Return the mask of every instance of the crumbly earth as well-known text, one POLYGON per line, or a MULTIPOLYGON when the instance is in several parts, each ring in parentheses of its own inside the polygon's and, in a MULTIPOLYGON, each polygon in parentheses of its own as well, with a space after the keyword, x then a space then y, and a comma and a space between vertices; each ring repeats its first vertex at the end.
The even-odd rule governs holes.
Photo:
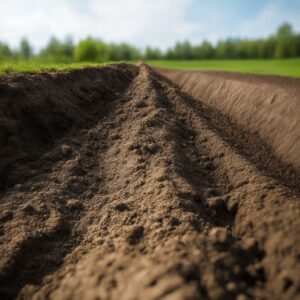
MULTIPOLYGON (((286 164, 285 168, 281 167, 277 169, 287 169, 287 165, 292 165, 292 167, 298 171, 298 181, 300 178, 300 157, 299 153, 300 145, 300 103, 299 99, 300 91, 300 80, 296 79, 274 76, 254 76, 256 75, 210 71, 181 71, 159 70, 166 76, 178 84, 182 90, 186 91, 196 99, 222 112, 233 120, 234 123, 245 128, 252 133, 258 133, 260 137, 272 147, 275 154, 286 164)), ((261 158, 257 161, 268 161, 267 157, 261 158)), ((273 164, 272 169, 276 168, 273 164)), ((274 163, 274 156, 272 159, 274 163)))
POLYGON ((138 66, 116 65, 97 70, 84 70, 65 73, 22 76, 0 79, 1 126, 0 130, 1 188, 0 211, 0 299, 133 299, 223 299, 245 300, 250 299, 300 299, 300 206, 297 173, 279 159, 271 148, 261 140, 259 136, 234 123, 229 116, 191 97, 170 81, 144 64, 138 66), (262 157, 270 157, 268 166, 261 163, 262 157), (263 149, 264 156, 254 156, 263 149))

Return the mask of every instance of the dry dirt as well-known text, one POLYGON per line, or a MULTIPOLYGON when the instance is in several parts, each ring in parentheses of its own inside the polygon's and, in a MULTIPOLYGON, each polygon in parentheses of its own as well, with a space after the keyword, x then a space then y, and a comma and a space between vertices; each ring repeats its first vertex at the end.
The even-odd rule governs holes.
MULTIPOLYGON (((288 130, 289 122, 299 124, 299 116, 289 110, 295 98, 289 86, 298 86, 300 81, 286 80, 286 87, 280 87, 287 95, 286 110, 279 108, 285 119, 276 116, 269 122, 276 131, 263 130, 260 122, 253 131, 253 121, 243 122, 237 114, 217 105, 211 96, 207 101, 200 99, 199 93, 193 98, 163 75, 171 77, 186 90, 188 85, 182 85, 181 75, 162 71, 157 72, 142 64, 138 66, 120 64, 98 69, 88 69, 61 73, 9 76, 0 79, 0 298, 5 299, 161 299, 237 299, 300 299, 300 222, 299 171, 297 167, 299 147, 283 155, 283 150, 277 147, 278 132, 284 131, 299 145, 299 127, 288 130)), ((236 75, 244 89, 265 80, 269 82, 265 92, 282 79, 240 76, 236 75)), ((212 85, 225 74, 209 74, 212 85)), ((236 94, 229 88, 223 94, 225 101, 236 94)), ((245 105, 240 104, 241 116, 245 116, 245 105)), ((247 99, 249 106, 249 114, 253 113, 251 99, 247 99)), ((284 136, 283 143, 291 140, 284 136)), ((264 108, 265 118, 270 118, 264 108)))
POLYGON ((261 138, 270 145, 277 156, 287 164, 300 171, 300 157, 299 153, 300 145, 300 103, 299 99, 300 91, 300 80, 289 78, 270 76, 260 76, 221 72, 174 71, 162 70, 163 74, 178 84, 182 89, 190 94, 196 99, 222 112, 231 117, 233 121, 253 133, 258 133, 261 138))

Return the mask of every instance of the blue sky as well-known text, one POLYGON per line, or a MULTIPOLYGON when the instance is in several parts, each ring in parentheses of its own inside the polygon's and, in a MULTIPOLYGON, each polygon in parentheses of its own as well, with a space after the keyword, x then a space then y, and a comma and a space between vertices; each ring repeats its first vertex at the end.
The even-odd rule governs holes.
POLYGON ((42 0, 0 0, 0 7, 1 14, 0 23, 0 40, 8 43, 12 46, 17 46, 22 37, 28 37, 36 49, 42 48, 51 36, 56 36, 61 39, 70 33, 76 41, 87 36, 99 37, 109 42, 130 42, 141 48, 150 45, 165 48, 172 45, 175 41, 188 39, 194 43, 207 39, 213 42, 228 37, 264 37, 274 32, 279 25, 286 21, 290 22, 296 31, 300 32, 300 0, 42 0))
POLYGON ((291 23, 297 31, 300 31, 300 0, 250 0, 246 1, 240 0, 223 0, 201 1, 193 0, 192 9, 189 9, 188 16, 191 20, 199 20, 203 23, 203 27, 200 33, 201 37, 206 31, 209 38, 214 41, 220 38, 229 37, 264 37, 274 32, 279 25, 286 21, 291 23))

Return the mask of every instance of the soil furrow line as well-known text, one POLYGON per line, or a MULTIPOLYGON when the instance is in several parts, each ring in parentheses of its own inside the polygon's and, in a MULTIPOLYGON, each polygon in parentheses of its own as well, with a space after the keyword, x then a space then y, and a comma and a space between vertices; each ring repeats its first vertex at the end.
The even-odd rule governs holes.
MULTIPOLYGON (((205 224, 205 213, 198 209, 191 208, 198 206, 192 199, 185 199, 181 197, 183 184, 189 189, 190 185, 176 175, 176 165, 171 154, 176 146, 174 127, 176 120, 170 113, 155 87, 152 79, 145 68, 141 67, 140 73, 122 99, 114 117, 106 120, 109 127, 108 134, 108 147, 101 157, 104 163, 105 181, 105 193, 99 197, 105 203, 97 213, 87 231, 87 235, 79 248, 87 243, 90 252, 77 263, 82 267, 77 268, 75 273, 71 274, 72 284, 76 285, 87 268, 93 267, 93 273, 97 278, 101 278, 101 289, 99 293, 103 299, 120 299, 125 292, 128 299, 145 297, 149 299, 163 298, 169 295, 178 295, 187 293, 205 297, 205 290, 199 278, 196 263, 177 267, 180 262, 180 256, 184 250, 180 248, 174 254, 174 259, 165 265, 163 256, 160 260, 156 253, 163 251, 170 253, 170 249, 179 245, 175 234, 185 235, 189 233, 194 237, 205 224), (129 289, 132 284, 149 285, 147 290, 129 289), (161 289, 157 284, 149 284, 155 279, 166 286, 161 289), (146 271, 151 273, 149 277, 139 277, 138 274, 146 271), (174 282, 167 280, 171 273, 174 278, 174 282), (160 240, 160 244, 154 245, 152 240, 160 240), (174 183, 178 185, 174 191, 174 183), (165 243, 171 245, 166 248, 165 243), (137 275, 130 275, 133 271, 137 275), (115 272, 116 267, 120 272, 115 272), (133 258, 135 263, 131 264, 133 258)), ((54 291, 51 297, 60 300, 63 291, 64 299, 72 299, 77 297, 79 290, 68 288, 69 283, 63 280, 58 290, 54 291)), ((95 287, 92 280, 88 285, 92 291, 95 287)), ((51 291, 51 284, 44 289, 51 291)))
POLYGON ((171 98, 178 114, 184 114, 189 126, 199 133, 198 147, 204 147, 209 151, 209 155, 214 158, 214 163, 219 177, 227 177, 231 185, 231 188, 225 203, 228 210, 233 209, 235 214, 233 226, 233 232, 238 238, 242 238, 242 243, 246 246, 253 237, 257 241, 260 251, 263 255, 260 254, 263 270, 268 279, 266 283, 266 288, 270 293, 274 297, 285 290, 285 283, 288 277, 291 282, 295 283, 294 288, 290 290, 291 294, 296 292, 298 279, 295 272, 288 275, 284 274, 283 270, 287 267, 286 264, 290 264, 290 267, 299 270, 299 263, 295 266, 297 259, 297 255, 295 252, 292 261, 294 262, 282 261, 278 253, 282 253, 287 245, 278 240, 279 236, 294 240, 295 244, 299 244, 299 222, 299 198, 290 190, 279 184, 277 181, 265 176, 253 165, 244 157, 237 153, 236 150, 229 145, 210 124, 201 109, 200 104, 173 86, 168 94, 171 98), (285 219, 287 215, 292 220, 290 224, 285 224, 285 219), (260 234, 266 230, 269 232, 267 236, 260 234), (275 267, 272 261, 276 261, 279 263, 275 267))
POLYGON ((113 82, 123 81, 124 74, 107 80, 116 96, 106 105, 105 113, 100 107, 91 114, 85 127, 64 135, 43 157, 18 166, 14 183, 2 194, 0 219, 1 259, 1 296, 5 299, 25 299, 86 300, 143 299, 151 300, 190 299, 234 300, 241 299, 294 299, 299 294, 300 202, 295 186, 288 188, 281 179, 288 175, 274 176, 248 157, 259 148, 259 141, 250 149, 247 144, 247 132, 240 132, 230 120, 184 93, 174 84, 145 65, 141 64, 137 67, 128 67, 128 85, 119 94, 113 82))
POLYGON ((65 256, 71 253, 84 237, 87 225, 87 221, 90 217, 88 213, 89 209, 95 210, 92 199, 96 193, 101 193, 101 182, 105 174, 99 174, 99 153, 107 147, 103 142, 103 135, 99 134, 102 128, 104 112, 113 114, 116 102, 111 102, 101 111, 95 110, 93 117, 86 125, 89 129, 82 129, 78 134, 70 133, 64 138, 57 142, 55 147, 37 161, 18 167, 23 174, 30 171, 32 178, 24 180, 21 176, 8 191, 4 193, 1 200, 7 214, 12 216, 2 226, 5 239, 7 231, 14 232, 15 239, 2 242, 6 249, 16 249, 6 253, 11 253, 13 257, 2 258, 1 283, 1 293, 4 298, 11 299, 15 298, 24 285, 28 284, 37 286, 41 284, 44 277, 56 271, 63 263, 65 256), (24 216, 17 222, 11 223, 19 213, 24 216), (28 230, 34 223, 36 227, 33 231, 28 230))
POLYGON ((104 162, 102 172, 106 174, 103 184, 105 188, 103 194, 94 196, 103 204, 98 210, 97 199, 93 202, 96 208, 85 238, 76 251, 83 252, 87 249, 87 253, 77 260, 77 268, 56 273, 54 278, 63 278, 59 284, 51 281, 35 294, 41 296, 46 290, 51 299, 72 299, 80 297, 84 288, 104 299, 136 298, 161 299, 172 297, 183 299, 197 298, 230 299, 235 299, 238 294, 242 293, 248 296, 261 296, 265 279, 261 264, 262 254, 255 244, 247 248, 228 229, 233 220, 227 213, 226 203, 222 209, 216 204, 209 206, 212 199, 227 192, 229 178, 224 179, 219 175, 217 165, 211 166, 212 155, 204 140, 197 141, 210 133, 205 126, 198 135, 199 127, 193 126, 194 130, 187 129, 189 116, 173 109, 174 99, 168 94, 171 87, 161 88, 166 83, 144 66, 140 66, 140 72, 123 98, 114 117, 107 118, 107 150, 99 157, 104 162), (80 283, 89 274, 83 287, 80 283), (193 154, 200 160, 196 163, 193 159, 193 154), (239 280, 236 286, 231 285, 239 280))
MULTIPOLYGON (((281 160, 275 150, 265 141, 269 139, 263 139, 258 132, 253 130, 251 131, 245 126, 243 127, 227 115, 225 113, 226 110, 222 111, 208 105, 206 99, 202 99, 205 97, 209 97, 209 95, 201 96, 199 93, 197 100, 188 102, 198 113, 202 115, 202 118, 208 122, 211 128, 213 128, 234 148, 243 156, 246 156, 248 160, 256 166, 263 173, 276 179, 279 184, 283 184, 298 193, 300 192, 300 174, 299 169, 286 161, 281 160)), ((180 85, 184 91, 187 91, 187 87, 190 87, 190 90, 197 94, 197 80, 193 79, 190 82, 187 77, 185 81, 181 82, 182 77, 178 76, 176 83, 181 81, 180 85), (194 80, 194 86, 189 86, 194 80)), ((219 102, 232 103, 227 99, 223 101, 222 97, 226 98, 227 94, 222 94, 222 88, 220 88, 219 102)), ((267 127, 267 119, 271 118, 271 114, 266 117, 266 124, 261 124, 260 126, 267 127)), ((171 73, 165 72, 167 77, 173 78, 172 71, 171 73)), ((282 85, 283 78, 276 78, 282 85)), ((281 133, 278 128, 274 134, 275 135, 281 133)), ((232 109, 237 113, 238 108, 233 107, 232 109)), ((247 81, 247 78, 241 77, 241 80, 247 81)), ((268 81, 268 78, 261 78, 262 82, 264 80, 268 81)), ((295 92, 291 92, 291 97, 294 97, 295 92)), ((284 122, 284 118, 281 117, 280 122, 284 122)), ((297 111, 297 107, 295 107, 293 114, 297 111)), ((283 141, 282 147, 286 147, 283 141)), ((290 148, 296 148, 296 144, 290 148)), ((176 81, 176 74, 174 74, 174 78, 176 81)), ((256 82, 257 78, 252 79, 256 82)), ((264 98, 268 99, 267 94, 264 98)), ((294 132, 289 133, 293 136, 294 132)), ((288 140, 289 135, 285 136, 288 140)), ((226 85, 224 81, 222 85, 226 85)), ((206 89, 210 89, 209 85, 206 89)), ((258 103, 256 107, 260 107, 258 103)))

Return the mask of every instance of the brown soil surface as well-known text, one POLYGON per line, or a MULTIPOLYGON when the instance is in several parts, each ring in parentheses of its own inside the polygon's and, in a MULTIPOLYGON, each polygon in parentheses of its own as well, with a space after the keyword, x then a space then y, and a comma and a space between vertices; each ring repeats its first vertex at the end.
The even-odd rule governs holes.
POLYGON ((300 145, 300 79, 294 79, 272 76, 262 76, 248 75, 236 73, 207 71, 206 72, 188 71, 178 71, 160 70, 163 74, 175 82, 186 92, 201 101, 231 117, 237 124, 245 128, 252 133, 258 133, 261 138, 273 148, 273 150, 280 159, 291 165, 300 173, 300 157, 299 153, 300 145))
MULTIPOLYGON (((0 299, 162 299, 166 300, 177 299, 300 299, 300 214, 299 179, 293 155, 289 153, 284 160, 274 143, 262 140, 259 129, 253 133, 251 121, 248 127, 238 122, 235 117, 225 109, 221 112, 216 104, 192 98, 171 81, 144 65, 132 66, 121 64, 98 69, 79 70, 65 73, 7 77, 0 80, 0 169, 1 183, 0 216, 0 299)), ((283 119, 274 118, 285 133, 290 123, 299 122, 299 117, 287 106, 283 119)), ((244 77, 239 83, 253 84, 244 77)), ((286 79, 287 85, 294 86, 293 80, 286 79)), ((216 80, 226 75, 216 73, 216 80)), ((252 112, 250 96, 248 113, 252 112)))

